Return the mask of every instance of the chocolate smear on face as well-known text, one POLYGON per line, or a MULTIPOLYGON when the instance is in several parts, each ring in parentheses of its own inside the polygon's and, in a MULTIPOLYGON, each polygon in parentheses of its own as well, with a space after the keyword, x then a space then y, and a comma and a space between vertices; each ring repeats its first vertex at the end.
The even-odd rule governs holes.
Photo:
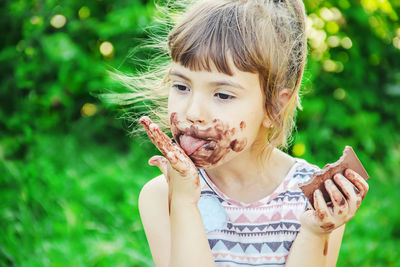
POLYGON ((239 139, 234 137, 236 130, 235 128, 231 128, 225 123, 218 119, 213 119, 211 126, 205 129, 200 129, 193 125, 184 127, 183 123, 178 120, 177 113, 172 113, 170 117, 171 131, 174 138, 177 143, 180 144, 180 135, 189 135, 195 138, 207 141, 208 142, 195 151, 189 156, 197 167, 210 167, 214 165, 224 158, 230 151, 239 152, 243 150, 247 143, 247 138, 239 139))
POLYGON ((238 152, 242 151, 244 147, 245 147, 247 142, 246 142, 247 140, 245 139, 241 141, 239 141, 236 139, 234 140, 230 143, 230 145, 231 149, 236 152, 238 152))
POLYGON ((244 130, 245 126, 246 128, 246 123, 243 121, 241 121, 240 126, 240 130, 244 130))

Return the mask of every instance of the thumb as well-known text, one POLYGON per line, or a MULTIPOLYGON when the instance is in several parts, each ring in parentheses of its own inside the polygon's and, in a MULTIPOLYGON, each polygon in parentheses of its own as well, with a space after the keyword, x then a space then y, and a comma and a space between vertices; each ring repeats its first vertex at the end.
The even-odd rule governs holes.
POLYGON ((157 166, 164 175, 167 180, 167 177, 168 161, 165 157, 157 155, 158 156, 154 156, 149 159, 148 164, 152 166, 157 166))

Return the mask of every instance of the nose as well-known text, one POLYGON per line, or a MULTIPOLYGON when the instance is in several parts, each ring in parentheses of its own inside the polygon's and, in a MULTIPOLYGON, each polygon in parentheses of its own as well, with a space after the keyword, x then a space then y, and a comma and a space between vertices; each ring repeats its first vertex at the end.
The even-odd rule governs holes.
POLYGON ((188 104, 186 111, 186 119, 192 123, 195 124, 204 124, 206 121, 206 115, 207 113, 204 101, 198 98, 192 97, 191 101, 188 104))

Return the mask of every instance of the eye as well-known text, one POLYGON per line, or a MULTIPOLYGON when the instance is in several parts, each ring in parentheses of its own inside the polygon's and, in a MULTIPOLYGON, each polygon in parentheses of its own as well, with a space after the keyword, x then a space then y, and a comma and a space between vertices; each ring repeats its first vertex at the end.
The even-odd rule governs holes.
POLYGON ((176 83, 171 86, 179 91, 183 92, 190 91, 190 88, 189 88, 183 84, 177 83, 176 83))
POLYGON ((214 96, 218 97, 219 99, 224 100, 234 99, 235 97, 231 95, 223 93, 216 93, 214 96))

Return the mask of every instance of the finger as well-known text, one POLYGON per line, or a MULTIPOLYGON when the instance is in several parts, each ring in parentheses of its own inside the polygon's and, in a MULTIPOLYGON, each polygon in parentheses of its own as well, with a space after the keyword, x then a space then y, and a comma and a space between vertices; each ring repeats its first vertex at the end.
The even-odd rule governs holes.
POLYGON ((157 166, 167 179, 167 169, 168 161, 165 157, 159 156, 154 156, 150 158, 148 162, 150 166, 157 166))
POLYGON ((317 216, 320 220, 322 222, 327 219, 330 215, 330 213, 327 205, 325 201, 321 191, 318 189, 314 191, 314 203, 315 211, 317 216))
POLYGON ((351 169, 346 169, 344 173, 344 174, 346 177, 348 179, 357 187, 355 188, 354 189, 357 194, 357 189, 364 199, 369 189, 369 186, 365 179, 356 172, 351 169))
POLYGON ((334 180, 339 186, 342 191, 347 198, 348 207, 349 213, 354 214, 357 210, 361 204, 362 198, 362 197, 357 188, 354 184, 341 174, 339 173, 335 175, 334 176, 334 180))
POLYGON ((169 161, 170 161, 171 165, 171 167, 182 175, 186 176, 187 174, 188 176, 188 171, 192 170, 196 170, 195 166, 194 165, 190 159, 179 157, 180 153, 179 152, 173 153, 175 152, 168 152, 166 156, 169 161))
POLYGON ((144 127, 150 139, 153 143, 160 151, 163 155, 167 156, 167 152, 176 150, 172 148, 172 141, 166 134, 162 132, 158 126, 154 123, 153 123, 149 117, 145 116, 142 116, 139 121, 144 127))
POLYGON ((174 169, 183 174, 188 167, 194 167, 193 163, 180 147, 173 142, 166 134, 162 132, 158 125, 152 122, 151 119, 146 116, 144 116, 140 119, 140 123, 144 126, 149 137, 153 143, 160 151, 171 163, 173 165, 174 169))
POLYGON ((348 204, 345 198, 341 192, 339 190, 332 180, 333 179, 329 179, 325 181, 325 187, 331 199, 334 209, 333 207, 333 212, 338 215, 347 214, 348 208, 348 204))

